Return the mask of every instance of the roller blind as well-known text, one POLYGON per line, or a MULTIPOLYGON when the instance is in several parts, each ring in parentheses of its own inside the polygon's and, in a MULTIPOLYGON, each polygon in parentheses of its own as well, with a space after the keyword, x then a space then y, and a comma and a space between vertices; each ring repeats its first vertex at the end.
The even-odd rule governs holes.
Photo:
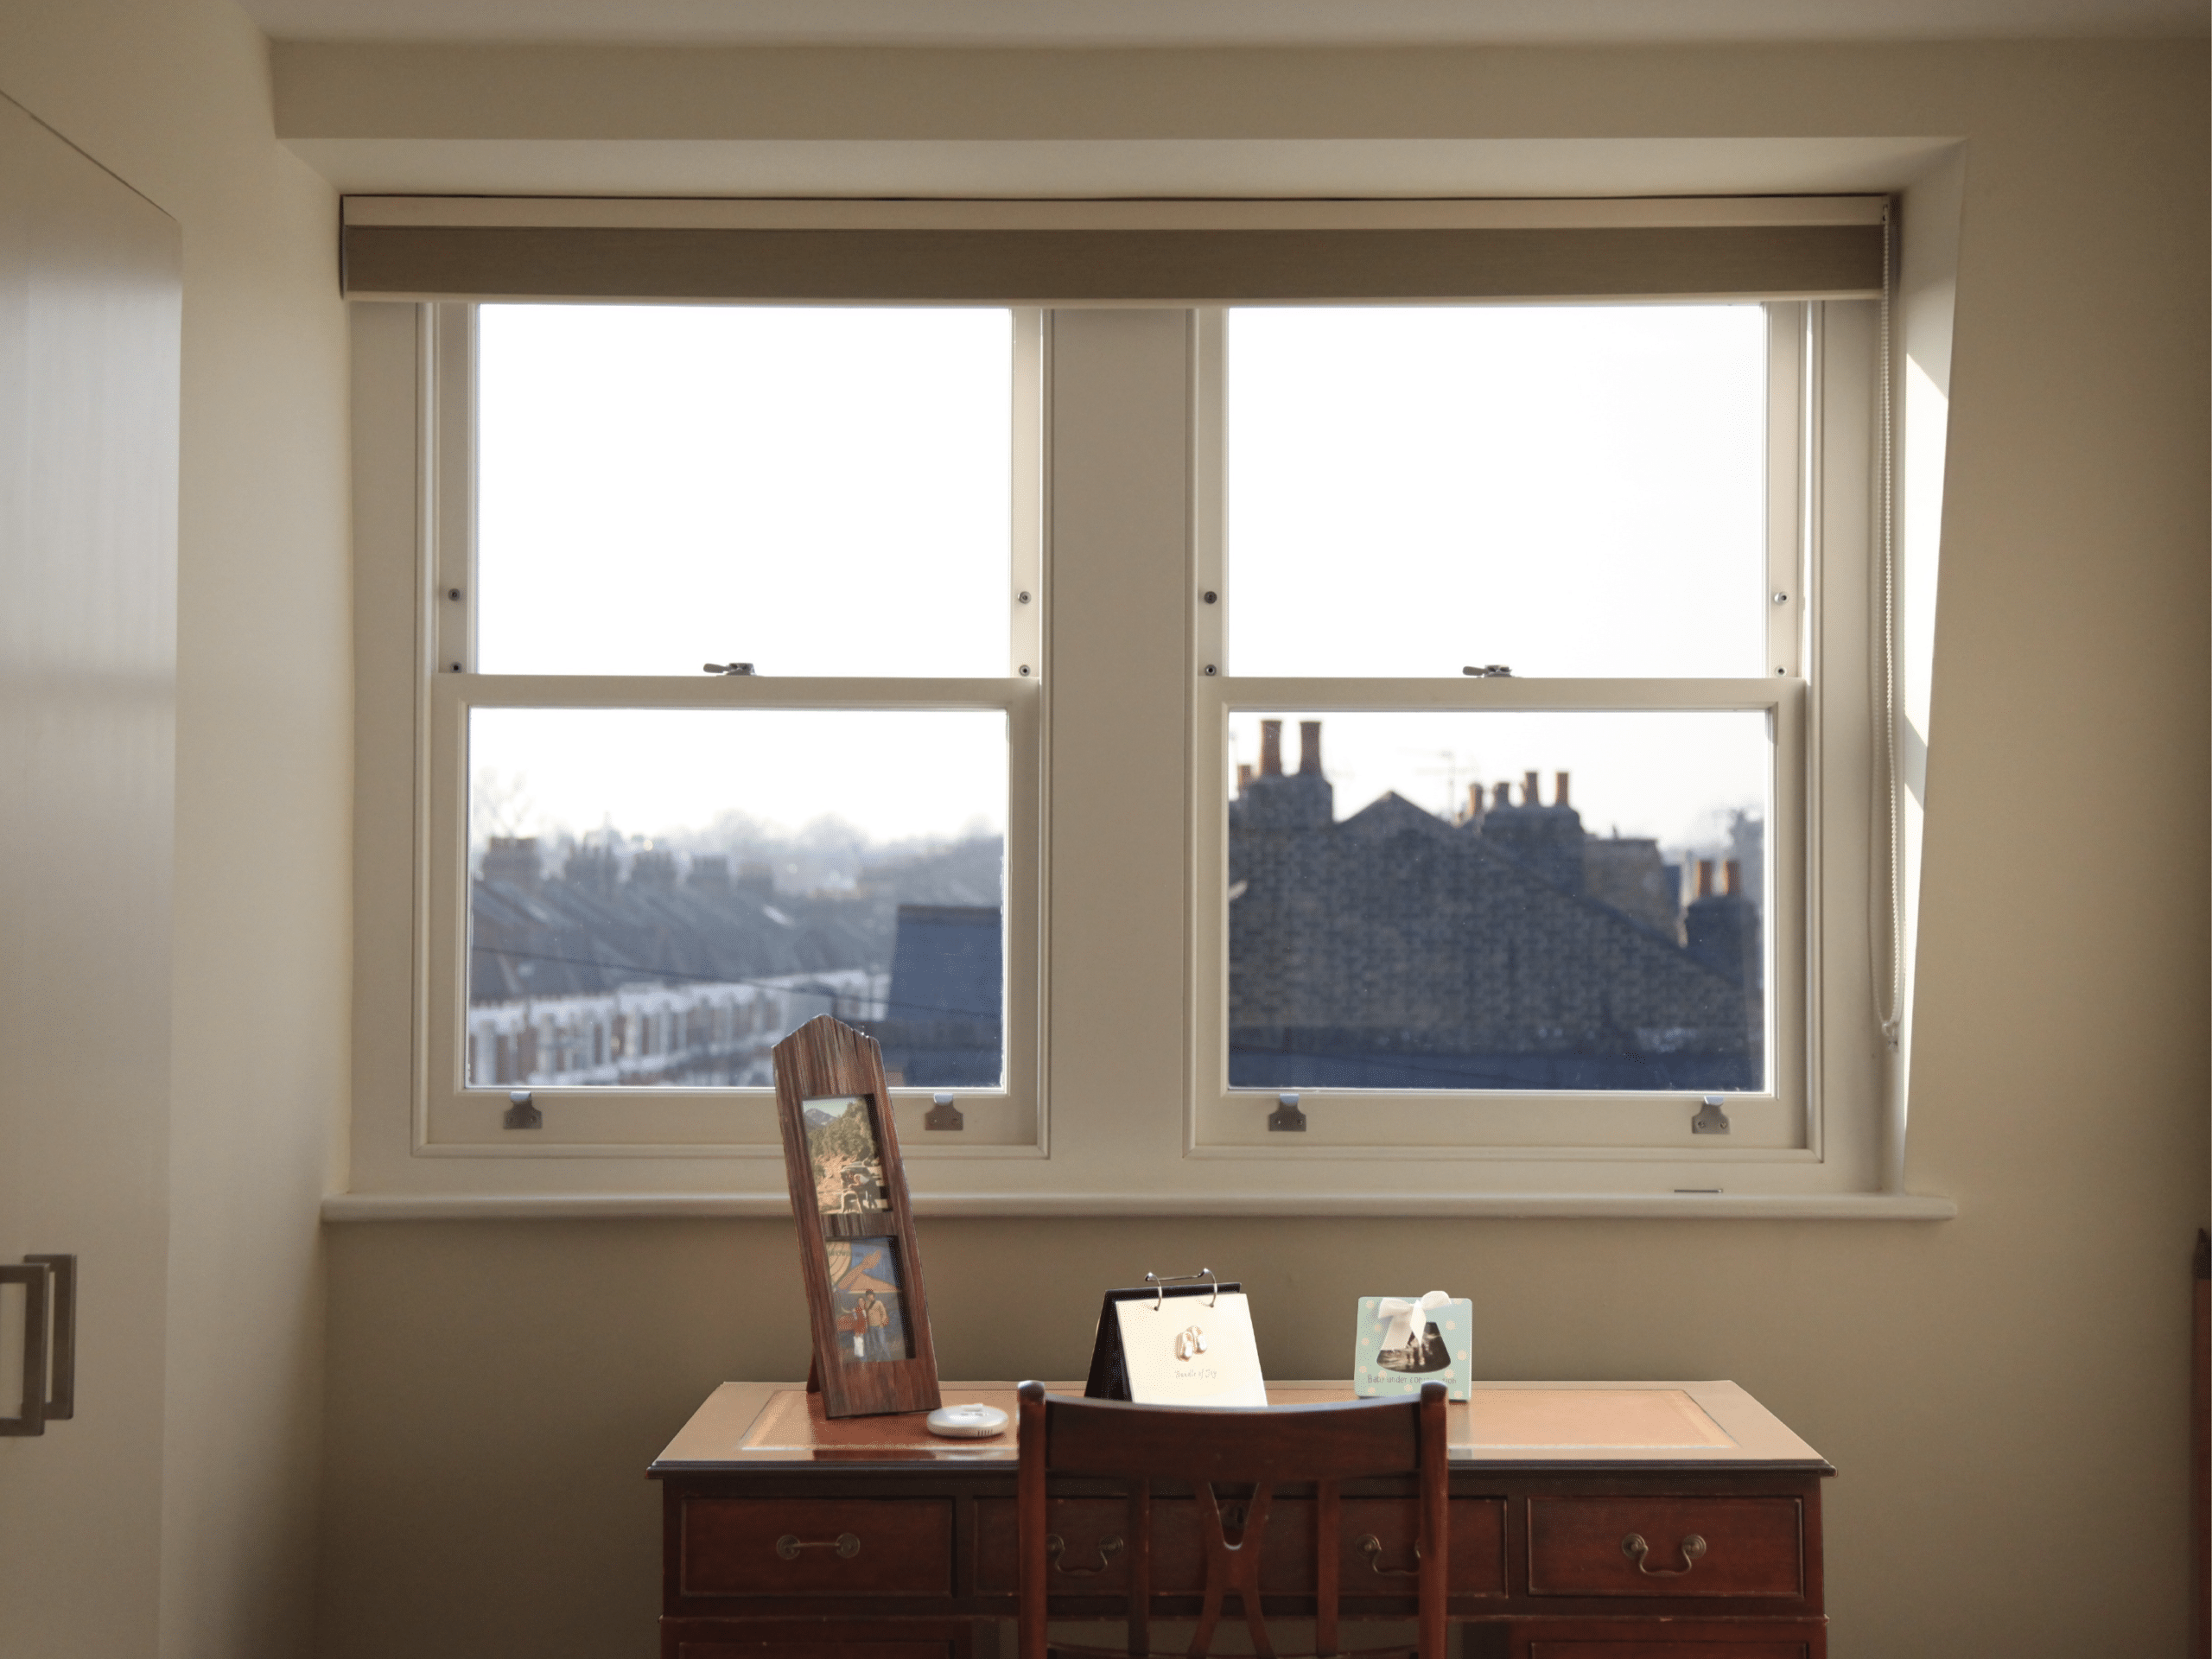
POLYGON ((1881 199, 1859 197, 1522 202, 742 202, 355 197, 347 199, 341 240, 345 294, 362 299, 644 300, 873 303, 1156 304, 1726 297, 1789 299, 1872 296, 1881 290, 1884 250, 1881 199))

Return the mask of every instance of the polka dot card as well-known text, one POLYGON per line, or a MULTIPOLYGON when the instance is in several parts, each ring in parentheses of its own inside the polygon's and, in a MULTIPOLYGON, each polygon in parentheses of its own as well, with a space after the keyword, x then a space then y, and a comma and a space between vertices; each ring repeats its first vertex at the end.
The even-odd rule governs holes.
POLYGON ((1433 1379, 1446 1382, 1452 1401, 1467 1400, 1471 1379, 1472 1302, 1433 1292, 1416 1297, 1365 1297, 1359 1301, 1352 1380, 1357 1395, 1387 1396, 1417 1394, 1424 1382, 1433 1379))

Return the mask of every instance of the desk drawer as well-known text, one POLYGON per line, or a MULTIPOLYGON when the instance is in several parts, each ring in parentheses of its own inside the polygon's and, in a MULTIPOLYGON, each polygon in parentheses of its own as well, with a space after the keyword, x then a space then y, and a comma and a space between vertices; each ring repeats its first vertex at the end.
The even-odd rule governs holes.
POLYGON ((1750 1597, 1801 1598, 1803 1594, 1802 1516, 1797 1498, 1682 1497, 1560 1497, 1529 1498, 1529 1592, 1536 1596, 1674 1598, 1750 1597), (1631 1540, 1642 1540, 1641 1559, 1632 1549, 1631 1540))
POLYGON ((683 1503, 679 1585, 686 1596, 944 1596, 951 1593, 952 1509, 947 1499, 733 1498, 691 1497, 683 1503))
MULTIPOLYGON (((1346 1598, 1412 1598, 1419 1507, 1412 1497, 1353 1497, 1342 1500, 1338 1560, 1340 1593, 1346 1598), (1371 1535, 1380 1549, 1362 1550, 1360 1541, 1371 1535)), ((1128 1590, 1128 1503, 1120 1497, 1054 1497, 1048 1503, 1048 1529, 1065 1542, 1052 1567, 1052 1594, 1067 1596, 1123 1594, 1128 1590)), ((1446 1581, 1453 1596, 1503 1595, 1504 1503, 1497 1498, 1460 1497, 1450 1503, 1451 1551, 1446 1581)), ((1154 1503, 1152 1588, 1156 1595, 1198 1595, 1205 1582, 1204 1525, 1194 1500, 1172 1497, 1154 1503)), ((1272 1504, 1261 1560, 1261 1589, 1268 1594, 1313 1594, 1315 1503, 1293 1497, 1272 1504)), ((1012 1500, 987 1498, 978 1501, 978 1592, 1012 1595, 1019 1586, 1017 1508, 1012 1500)), ((1228 1517, 1233 1536, 1240 1523, 1234 1503, 1228 1517)))

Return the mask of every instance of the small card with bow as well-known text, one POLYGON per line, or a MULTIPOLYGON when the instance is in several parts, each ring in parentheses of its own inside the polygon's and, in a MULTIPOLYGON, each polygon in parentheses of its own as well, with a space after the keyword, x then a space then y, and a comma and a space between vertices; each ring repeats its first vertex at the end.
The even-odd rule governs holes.
POLYGON ((1365 1297, 1359 1302, 1352 1377, 1355 1394, 1364 1397, 1415 1394, 1427 1380, 1446 1381, 1452 1401, 1468 1400, 1471 1376, 1471 1301, 1435 1290, 1416 1297, 1365 1297))

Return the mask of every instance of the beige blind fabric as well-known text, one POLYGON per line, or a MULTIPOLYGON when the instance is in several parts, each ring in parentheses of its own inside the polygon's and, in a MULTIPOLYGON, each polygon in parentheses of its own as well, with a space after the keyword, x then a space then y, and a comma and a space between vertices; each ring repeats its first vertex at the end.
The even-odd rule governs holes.
MULTIPOLYGON (((1789 299, 1877 296, 1881 289, 1884 246, 1878 215, 1870 222, 1658 224, 1107 226, 782 226, 355 222, 351 214, 343 232, 344 291, 352 298, 1098 304, 1728 297, 1789 299)), ((465 217, 461 204, 447 204, 438 219, 465 217)))

